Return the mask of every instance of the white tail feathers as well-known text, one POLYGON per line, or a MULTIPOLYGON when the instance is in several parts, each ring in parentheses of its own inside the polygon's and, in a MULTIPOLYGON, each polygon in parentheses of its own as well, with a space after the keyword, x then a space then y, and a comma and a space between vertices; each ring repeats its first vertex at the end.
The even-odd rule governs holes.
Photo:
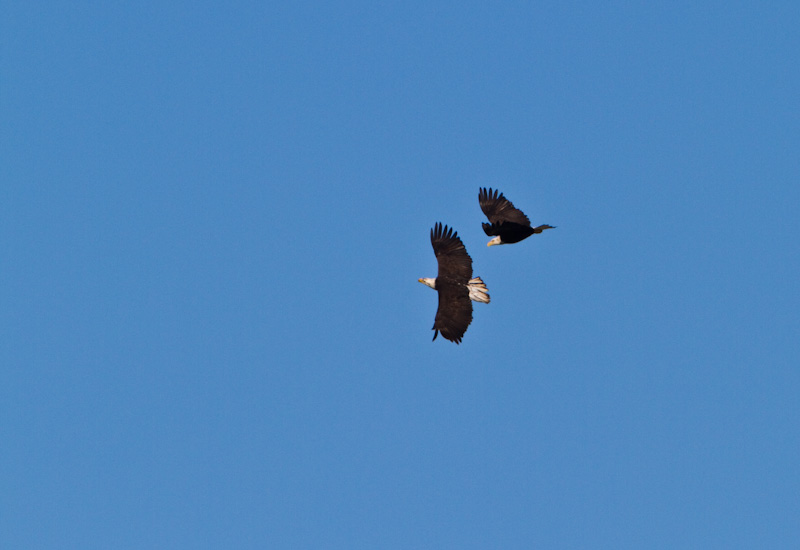
POLYGON ((468 285, 469 293, 469 298, 473 301, 485 303, 490 303, 490 298, 487 287, 480 277, 475 277, 469 281, 468 285))

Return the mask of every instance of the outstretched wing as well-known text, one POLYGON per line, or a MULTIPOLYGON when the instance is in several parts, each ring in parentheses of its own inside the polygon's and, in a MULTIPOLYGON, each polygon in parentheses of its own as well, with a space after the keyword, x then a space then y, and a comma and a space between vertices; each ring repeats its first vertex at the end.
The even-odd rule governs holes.
POLYGON ((437 278, 438 302, 438 307, 433 328, 435 332, 433 340, 440 331, 443 337, 458 344, 461 340, 472 320, 472 304, 469 298, 468 287, 445 281, 441 282, 437 278))
POLYGON ((482 210, 492 224, 500 224, 508 222, 530 227, 530 222, 527 216, 517 208, 497 190, 482 188, 479 191, 479 202, 482 210))
POLYGON ((431 243, 438 262, 437 289, 440 281, 450 281, 454 283, 466 285, 472 276, 472 261, 457 233, 447 226, 438 222, 431 231, 431 243))

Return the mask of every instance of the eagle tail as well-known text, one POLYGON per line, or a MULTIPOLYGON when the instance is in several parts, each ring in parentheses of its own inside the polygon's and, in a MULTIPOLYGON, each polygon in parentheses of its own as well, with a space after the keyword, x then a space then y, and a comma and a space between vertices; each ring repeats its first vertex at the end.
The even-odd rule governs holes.
POLYGON ((487 287, 480 277, 475 277, 469 281, 468 285, 470 300, 490 304, 490 299, 489 292, 487 287))

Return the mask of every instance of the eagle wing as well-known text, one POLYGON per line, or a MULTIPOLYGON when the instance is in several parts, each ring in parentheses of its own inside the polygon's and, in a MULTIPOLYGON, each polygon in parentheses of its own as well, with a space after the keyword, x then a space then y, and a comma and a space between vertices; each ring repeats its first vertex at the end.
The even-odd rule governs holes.
POLYGON ((472 261, 456 232, 438 222, 431 232, 431 243, 438 262, 438 272, 436 283, 439 299, 438 307, 433 328, 435 331, 434 340, 440 331, 443 337, 458 344, 472 321, 472 304, 469 298, 469 292, 467 284, 472 276, 472 261))
POLYGON ((461 240, 453 229, 439 223, 431 230, 431 242, 438 264, 437 287, 440 280, 452 280, 453 282, 466 285, 472 276, 472 261, 461 240))
POLYGON ((445 283, 440 284, 437 279, 438 301, 438 307, 433 328, 436 332, 433 339, 440 331, 444 338, 458 344, 461 340, 472 320, 473 311, 467 286, 445 283))
POLYGON ((530 227, 530 222, 527 216, 517 208, 497 190, 482 188, 479 191, 479 202, 481 209, 489 220, 491 224, 501 224, 505 222, 509 222, 525 226, 530 227))

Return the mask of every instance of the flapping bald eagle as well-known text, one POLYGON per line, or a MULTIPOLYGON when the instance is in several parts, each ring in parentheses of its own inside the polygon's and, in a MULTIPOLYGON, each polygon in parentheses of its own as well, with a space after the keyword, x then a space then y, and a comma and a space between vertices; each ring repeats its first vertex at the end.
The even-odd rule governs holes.
POLYGON ((534 228, 525 214, 514 206, 504 195, 496 190, 481 188, 479 192, 479 201, 481 209, 491 223, 483 223, 482 226, 485 233, 489 236, 495 236, 487 244, 487 246, 516 243, 523 240, 531 235, 555 227, 545 224, 534 228))
POLYGON ((456 231, 438 222, 431 231, 431 243, 438 262, 438 274, 436 278, 420 278, 418 281, 436 290, 439 296, 438 307, 433 327, 435 340, 440 331, 444 338, 458 344, 462 338, 472 320, 472 301, 489 303, 490 299, 486 285, 479 277, 472 278, 472 261, 456 231))

